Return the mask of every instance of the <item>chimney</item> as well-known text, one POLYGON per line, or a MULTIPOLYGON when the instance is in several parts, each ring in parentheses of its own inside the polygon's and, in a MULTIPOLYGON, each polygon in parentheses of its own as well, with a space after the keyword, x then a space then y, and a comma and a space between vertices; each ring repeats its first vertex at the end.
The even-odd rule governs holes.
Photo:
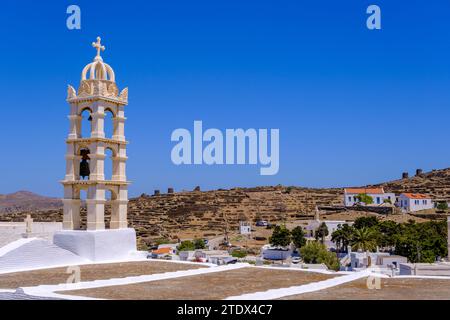
POLYGON ((160 194, 160 190, 155 190, 154 192, 154 196, 159 196, 160 194))
POLYGON ((167 194, 168 193, 169 194, 173 194, 174 193, 174 189, 170 187, 169 186, 167 194))
POLYGON ((423 171, 422 169, 417 169, 416 172, 416 176, 418 176, 422 175, 423 171))
POLYGON ((402 175, 402 179, 408 179, 409 177, 409 173, 407 172, 403 172, 402 175))

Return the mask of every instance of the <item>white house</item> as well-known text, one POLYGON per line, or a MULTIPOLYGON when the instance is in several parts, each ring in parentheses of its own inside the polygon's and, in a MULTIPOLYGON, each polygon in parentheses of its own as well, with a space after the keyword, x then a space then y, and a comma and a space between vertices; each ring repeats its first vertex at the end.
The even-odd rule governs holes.
POLYGON ((240 234, 243 235, 250 235, 251 233, 251 224, 249 222, 241 221, 240 222, 240 234))
POLYGON ((313 220, 308 223, 308 225, 304 228, 306 231, 306 236, 310 237, 314 237, 315 236, 315 232, 319 227, 322 223, 325 223, 329 232, 328 236, 324 239, 329 240, 331 239, 331 234, 337 230, 339 226, 343 226, 344 224, 348 224, 349 226, 353 225, 354 222, 348 222, 344 220, 313 220))
POLYGON ((293 251, 290 247, 275 247, 270 245, 266 245, 264 246, 263 246, 261 251, 262 255, 262 258, 268 260, 277 260, 282 261, 280 260, 285 260, 292 255, 293 251))
POLYGON ((434 205, 430 196, 422 194, 403 193, 399 196, 397 204, 403 212, 413 212, 422 210, 433 209, 434 205))
POLYGON ((381 273, 385 273, 390 274, 389 270, 395 269, 398 274, 400 271, 400 264, 407 262, 407 258, 402 256, 396 255, 390 255, 389 253, 381 252, 351 252, 350 255, 351 261, 350 266, 350 270, 357 271, 362 270, 369 267, 374 267, 378 268, 381 273))
POLYGON ((195 259, 202 262, 206 262, 216 264, 218 265, 227 264, 228 259, 232 257, 231 256, 226 250, 197 250, 194 255, 195 259))
POLYGON ((350 253, 351 263, 350 267, 351 266, 350 270, 357 271, 370 267, 376 266, 378 261, 379 257, 384 256, 390 256, 390 254, 388 253, 384 253, 376 252, 378 253, 370 252, 352 252, 350 253))
POLYGON ((182 251, 178 253, 179 255, 179 259, 182 261, 191 261, 195 260, 195 255, 196 251, 182 251))
POLYGON ((396 200, 396 197, 394 193, 385 193, 384 188, 344 188, 344 202, 345 206, 350 207, 360 203, 358 199, 358 194, 366 194, 373 198, 373 205, 380 205, 389 200, 391 204, 394 204, 396 200))
POLYGON ((446 276, 446 277, 450 276, 450 265, 443 263, 400 263, 400 275, 406 275, 429 276, 446 276))

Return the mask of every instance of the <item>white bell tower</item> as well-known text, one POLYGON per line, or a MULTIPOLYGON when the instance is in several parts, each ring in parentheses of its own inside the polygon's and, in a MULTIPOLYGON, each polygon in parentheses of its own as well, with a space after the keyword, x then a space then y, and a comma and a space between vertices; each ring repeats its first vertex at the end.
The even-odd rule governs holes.
MULTIPOLYGON (((66 140, 67 149, 65 157, 66 161, 66 174, 62 183, 64 187, 63 231, 55 235, 54 241, 64 247, 68 239, 63 236, 71 235, 71 242, 77 241, 72 237, 91 237, 106 236, 111 238, 111 245, 120 247, 119 238, 126 234, 133 234, 134 248, 136 239, 134 229, 128 229, 127 217, 128 187, 129 183, 126 177, 126 147, 128 143, 125 139, 124 128, 125 121, 124 108, 128 103, 128 88, 123 89, 120 93, 115 81, 115 75, 113 70, 108 64, 104 63, 100 53, 106 49, 101 44, 101 38, 97 37, 97 42, 91 43, 97 53, 93 61, 84 67, 81 74, 81 80, 77 93, 72 86, 68 85, 67 101, 70 106, 69 120, 70 124, 69 134, 66 140), (81 200, 80 195, 82 190, 87 191, 86 205, 87 209, 87 221, 86 230, 81 230, 80 213, 81 200), (105 137, 104 124, 106 112, 111 112, 113 119, 113 135, 109 138, 105 137), (112 175, 110 180, 105 180, 105 152, 111 149, 112 159, 112 175), (82 136, 82 113, 88 110, 91 127, 90 136, 82 136), (106 193, 110 191, 111 219, 109 223, 109 229, 105 229, 105 215, 106 193), (95 231, 104 231, 96 234, 95 231)), ((94 258, 100 253, 94 249, 94 258)))

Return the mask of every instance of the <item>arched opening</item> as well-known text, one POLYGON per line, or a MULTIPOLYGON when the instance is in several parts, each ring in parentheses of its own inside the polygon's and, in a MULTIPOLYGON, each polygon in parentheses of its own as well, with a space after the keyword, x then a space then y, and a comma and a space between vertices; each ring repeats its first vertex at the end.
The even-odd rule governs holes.
POLYGON ((79 190, 80 208, 80 225, 78 230, 86 230, 87 228, 87 205, 86 201, 87 197, 87 189, 81 189, 79 190))
POLYGON ((106 109, 105 109, 104 128, 105 138, 111 139, 113 137, 114 133, 114 114, 112 110, 108 108, 106 109))
POLYGON ((80 127, 81 126, 79 133, 80 131, 81 137, 87 138, 86 137, 91 137, 92 127, 92 111, 90 108, 87 108, 83 109, 80 115, 81 117, 80 127))
POLYGON ((107 147, 105 150, 105 154, 104 171, 104 179, 107 180, 112 180, 114 172, 114 161, 113 159, 115 155, 114 156, 114 152, 111 148, 107 147))
POLYGON ((90 150, 87 148, 81 148, 79 152, 80 159, 79 168, 79 173, 78 175, 80 180, 89 180, 90 172, 90 156, 89 158, 90 150))
POLYGON ((103 80, 107 80, 106 74, 107 75, 106 69, 102 63, 97 63, 95 67, 94 76, 95 79, 103 80))
POLYGON ((107 189, 105 193, 105 201, 106 199, 105 207, 105 215, 104 220, 106 229, 110 229, 111 227, 111 222, 114 218, 114 216, 117 216, 117 204, 113 202, 118 199, 117 198, 117 194, 111 189, 107 189))

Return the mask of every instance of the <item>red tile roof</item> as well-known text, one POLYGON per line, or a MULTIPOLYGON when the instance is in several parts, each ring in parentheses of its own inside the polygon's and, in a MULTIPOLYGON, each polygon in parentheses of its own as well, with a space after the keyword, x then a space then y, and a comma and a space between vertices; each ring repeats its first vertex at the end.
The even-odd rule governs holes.
POLYGON ((383 194, 385 193, 383 188, 345 188, 344 191, 345 193, 356 194, 383 194))
POLYGON ((431 197, 427 195, 422 194, 406 193, 401 193, 408 198, 413 199, 431 199, 431 197))
POLYGON ((172 248, 159 248, 161 249, 153 250, 152 253, 155 254, 159 255, 166 254, 171 254, 172 252, 172 248))

